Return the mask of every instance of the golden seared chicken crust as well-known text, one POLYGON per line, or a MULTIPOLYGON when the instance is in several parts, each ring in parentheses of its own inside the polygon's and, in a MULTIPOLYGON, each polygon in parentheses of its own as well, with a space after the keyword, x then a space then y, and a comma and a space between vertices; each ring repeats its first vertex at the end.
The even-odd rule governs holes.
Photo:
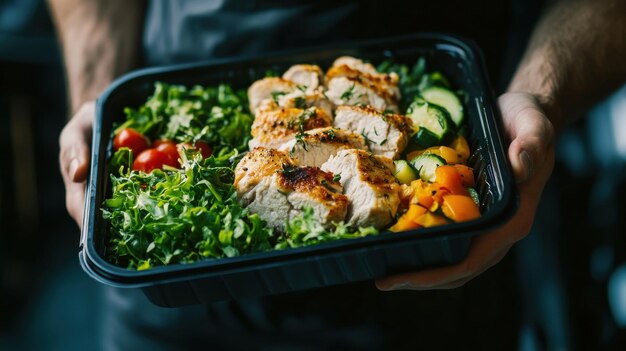
POLYGON ((333 222, 342 221, 345 217, 349 202, 347 196, 342 194, 343 188, 331 172, 326 172, 317 167, 300 167, 293 164, 286 153, 273 149, 255 148, 242 158, 235 170, 235 180, 234 184, 240 202, 248 207, 251 212, 259 214, 272 227, 282 229, 286 221, 302 212, 302 208, 309 207, 313 209, 314 214, 323 225, 329 225, 333 222))
POLYGON ((312 107, 305 110, 296 108, 280 108, 276 110, 267 110, 259 112, 253 123, 251 133, 253 137, 249 144, 250 148, 261 146, 272 148, 278 148, 297 134, 297 133, 317 128, 330 126, 332 123, 332 117, 326 113, 322 108, 312 107))
POLYGON ((282 95, 290 93, 298 89, 298 85, 291 81, 277 77, 267 77, 256 81, 248 88, 248 95, 250 111, 254 112, 263 101, 269 99, 282 95))

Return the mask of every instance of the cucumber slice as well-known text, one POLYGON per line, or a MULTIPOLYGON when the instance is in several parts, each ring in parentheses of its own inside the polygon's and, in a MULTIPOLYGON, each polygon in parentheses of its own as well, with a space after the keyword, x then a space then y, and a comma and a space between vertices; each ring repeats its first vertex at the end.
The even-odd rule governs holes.
POLYGON ((476 204, 476 205, 480 206, 480 201, 479 196, 477 192, 474 188, 470 187, 467 188, 469 194, 472 199, 476 204))
POLYGON ((401 184, 409 184, 414 180, 418 179, 418 175, 411 165, 405 160, 398 160, 394 161, 396 169, 395 176, 401 184))
POLYGON ((426 128, 420 127, 413 139, 416 146, 420 149, 426 149, 433 146, 439 145, 440 141, 439 137, 426 128))
POLYGON ((436 168, 442 165, 446 165, 445 160, 441 157, 437 155, 433 154, 422 154, 410 161, 412 166, 417 170, 419 175, 420 179, 431 182, 434 182, 436 178, 435 172, 436 168))
POLYGON ((443 107, 449 114, 456 127, 460 127, 463 121, 464 115, 462 103, 458 97, 451 90, 438 86, 432 86, 432 87, 425 89, 422 93, 423 98, 430 103, 443 107))
POLYGON ((414 133, 418 133, 423 129, 427 129, 436 139, 436 141, 430 142, 431 146, 439 144, 447 144, 453 135, 452 129, 454 124, 451 120, 449 115, 446 110, 434 104, 430 104, 425 100, 421 98, 417 98, 410 106, 408 110, 408 116, 413 122, 414 133))

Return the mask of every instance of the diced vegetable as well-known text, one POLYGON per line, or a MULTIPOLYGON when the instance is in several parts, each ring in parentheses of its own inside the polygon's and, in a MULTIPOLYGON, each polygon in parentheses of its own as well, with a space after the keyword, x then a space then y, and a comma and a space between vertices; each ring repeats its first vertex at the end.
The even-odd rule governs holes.
POLYGON ((414 144, 420 149, 424 149, 440 144, 440 138, 435 134, 428 129, 423 127, 419 127, 413 138, 414 144))
POLYGON ((475 203, 479 206, 480 206, 480 199, 478 193, 475 189, 470 187, 470 188, 467 189, 469 194, 469 195, 475 203))
POLYGON ((459 174, 461 178, 463 186, 467 187, 471 187, 475 186, 475 182, 474 173, 472 168, 465 165, 459 164, 455 164, 454 166, 456 170, 459 174))
POLYGON ((450 145, 451 148, 455 149, 457 153, 461 156, 461 163, 465 164, 467 161, 470 155, 470 149, 468 144, 467 141, 464 136, 460 135, 458 135, 452 142, 450 145))
POLYGON ((464 116, 462 103, 456 95, 456 94, 449 90, 440 86, 433 86, 422 91, 422 97, 430 103, 440 106, 447 110, 452 120, 457 128, 461 126, 464 116))
POLYGON ((401 184, 409 184, 418 178, 418 174, 416 172, 408 162, 404 160, 398 160, 394 161, 396 170, 395 176, 401 184))
POLYGON ((463 195, 447 195, 443 197, 442 210, 445 216, 456 222, 460 222, 472 220, 480 217, 480 212, 478 207, 471 197, 463 195))
POLYGON ((441 225, 448 224, 448 220, 442 216, 437 215, 430 212, 427 212, 422 215, 416 219, 416 222, 421 226, 427 228, 441 225))
POLYGON ((454 149, 450 147, 444 146, 434 146, 423 150, 419 150, 411 152, 406 157, 410 160, 422 154, 435 154, 442 157, 446 162, 448 164, 456 164, 463 163, 463 156, 454 149))
POLYGON ((426 208, 423 207, 416 204, 411 204, 407 212, 399 218, 395 225, 390 228, 390 230, 396 232, 408 230, 415 229, 419 227, 418 222, 417 224, 416 219, 427 212, 426 208))
MULTIPOLYGON (((430 104, 425 100, 418 97, 411 105, 407 111, 407 115, 412 121, 414 132, 417 133, 423 128, 431 132, 437 139, 436 144, 447 144, 450 140, 453 134, 452 131, 453 124, 447 111, 444 109, 436 105, 430 104)), ((422 141, 416 137, 416 142, 421 146, 422 141)))
POLYGON ((417 157, 411 161, 412 166, 416 169, 419 175, 420 179, 431 182, 435 182, 435 171, 438 167, 446 164, 445 160, 439 156, 434 154, 424 154, 417 157))
POLYGON ((448 165, 444 165, 439 167, 435 171, 435 180, 438 185, 447 189, 453 194, 458 194, 467 195, 467 191, 463 185, 462 179, 456 167, 448 165))

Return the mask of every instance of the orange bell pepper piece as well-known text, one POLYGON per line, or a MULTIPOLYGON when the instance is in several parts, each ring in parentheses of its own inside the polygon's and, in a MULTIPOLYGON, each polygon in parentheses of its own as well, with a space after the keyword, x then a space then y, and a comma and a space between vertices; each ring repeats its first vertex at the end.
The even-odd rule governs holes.
POLYGON ((475 180, 473 170, 472 168, 464 165, 458 164, 454 165, 461 178, 462 182, 462 184, 466 187, 474 187, 475 185, 475 180))
POLYGON ((453 166, 448 165, 444 165, 436 168, 435 172, 436 178, 436 182, 439 186, 447 189, 453 194, 457 194, 468 195, 467 191, 463 185, 462 179, 457 169, 453 166))
POLYGON ((478 207, 471 197, 463 195, 447 195, 443 197, 442 210, 445 216, 456 222, 468 221, 480 217, 480 212, 478 207))
POLYGON ((420 216, 427 212, 425 208, 416 204, 411 204, 407 212, 401 216, 398 220, 389 230, 396 232, 419 228, 420 226, 415 220, 420 216))
POLYGON ((452 142, 449 146, 455 150, 460 156, 460 161, 459 163, 465 164, 470 155, 470 149, 467 140, 462 135, 458 135, 452 142))
POLYGON ((436 226, 447 224, 449 222, 443 217, 429 212, 426 213, 417 218, 417 223, 422 226, 426 228, 436 226))

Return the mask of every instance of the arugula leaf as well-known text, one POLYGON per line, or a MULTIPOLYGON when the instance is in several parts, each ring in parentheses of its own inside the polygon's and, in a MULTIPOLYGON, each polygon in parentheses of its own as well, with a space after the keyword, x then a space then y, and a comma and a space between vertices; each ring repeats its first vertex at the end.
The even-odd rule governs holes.
POLYGON ((312 208, 308 207, 303 209, 302 214, 295 217, 286 223, 285 228, 285 233, 279 237, 274 249, 279 249, 294 248, 318 244, 339 239, 351 239, 380 234, 375 227, 360 227, 356 229, 351 228, 343 222, 333 224, 331 229, 324 228, 316 218, 312 208))

